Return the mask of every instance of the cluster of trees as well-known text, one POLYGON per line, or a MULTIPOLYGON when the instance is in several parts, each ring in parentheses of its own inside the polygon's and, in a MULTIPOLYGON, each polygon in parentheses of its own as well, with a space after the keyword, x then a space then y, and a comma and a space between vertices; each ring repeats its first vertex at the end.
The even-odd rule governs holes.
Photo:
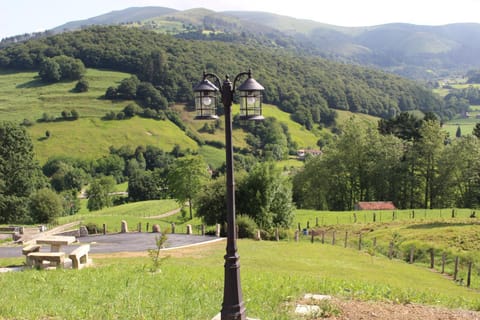
POLYGON ((0 122, 0 224, 8 223, 16 221, 29 222, 37 221, 42 222, 49 219, 49 214, 46 218, 45 212, 54 216, 60 214, 61 210, 61 202, 54 192, 47 189, 48 183, 42 173, 40 166, 35 160, 32 141, 26 132, 24 127, 15 124, 11 122, 0 122))
POLYGON ((78 120, 80 116, 77 110, 75 109, 70 109, 72 110, 65 109, 60 113, 60 117, 57 117, 48 113, 44 112, 38 122, 45 122, 64 121, 71 121, 78 120))
POLYGON ((325 147, 323 156, 311 159, 293 178, 294 199, 297 206, 310 208, 338 210, 352 210, 357 201, 392 201, 400 208, 478 207, 480 203, 480 140, 474 134, 450 141, 442 130, 439 122, 430 118, 420 121, 401 115, 405 125, 397 125, 402 120, 392 121, 391 127, 384 123, 377 128, 364 127, 352 121, 345 126, 336 142, 325 147))
POLYGON ((61 80, 79 80, 84 75, 86 71, 85 67, 83 63, 80 59, 77 59, 63 55, 55 56, 51 58, 45 57, 40 64, 39 69, 39 75, 42 81, 49 82, 57 82, 61 80))
MULTIPOLYGON (((472 86, 468 86, 468 87, 460 89, 451 88, 449 93, 444 99, 448 102, 449 102, 453 99, 455 99, 461 103, 462 105, 466 105, 468 106, 469 104, 476 105, 480 104, 480 88, 472 86)), ((464 111, 468 111, 468 107, 467 109, 464 111)))
MULTIPOLYGON (((258 162, 248 173, 244 171, 236 175, 235 204, 237 214, 247 216, 253 219, 257 226, 263 230, 268 230, 274 227, 287 227, 291 225, 294 215, 293 211, 294 207, 292 200, 292 189, 290 179, 286 176, 271 162, 258 162)), ((197 193, 196 202, 197 216, 201 217, 205 223, 211 225, 217 223, 223 224, 227 221, 226 194, 225 176, 220 176, 215 179, 210 180, 207 184, 203 186, 201 193, 197 193)))
POLYGON ((397 115, 402 111, 418 109, 435 112, 442 117, 449 115, 442 100, 430 91, 416 83, 396 76, 365 68, 331 62, 317 57, 304 56, 276 48, 249 43, 243 44, 212 41, 208 42, 179 39, 134 28, 116 27, 94 27, 76 32, 64 33, 43 39, 33 40, 0 49, 0 67, 20 69, 36 69, 45 59, 65 55, 80 60, 88 67, 105 68, 128 72, 136 75, 140 81, 151 83, 169 102, 189 102, 193 101, 192 88, 200 79, 203 69, 222 75, 226 72, 238 72, 252 68, 258 81, 266 88, 264 96, 265 102, 275 104, 285 111, 293 114, 295 120, 310 128, 317 124, 332 124, 335 119, 335 109, 347 110, 381 116, 386 118, 397 115), (232 65, 236 65, 236 70, 231 70, 232 65))
MULTIPOLYGON (((52 222, 59 216, 74 214, 80 209, 78 195, 86 186, 87 206, 89 210, 97 210, 113 205, 119 201, 139 201, 168 198, 176 198, 182 206, 187 202, 190 209, 190 218, 193 218, 193 208, 197 209, 197 214, 209 223, 222 223, 226 221, 224 208, 225 188, 224 177, 221 170, 214 175, 201 156, 182 151, 177 145, 171 152, 166 152, 154 146, 132 148, 127 146, 117 148, 111 147, 109 155, 93 161, 80 160, 70 157, 52 157, 41 168, 35 160, 32 143, 23 126, 9 122, 1 122, 0 127, 0 182, 0 223, 19 223, 52 222), (119 200, 111 195, 116 184, 128 180, 128 199, 119 200)), ((248 173, 242 169, 237 181, 239 197, 245 200, 237 204, 239 213, 249 215, 261 228, 269 228, 273 226, 286 226, 291 222, 293 209, 290 182, 271 163, 257 163, 248 173)))
POLYGON ((478 83, 476 84, 480 83, 480 70, 472 70, 468 72, 467 73, 467 83, 471 84, 478 83))

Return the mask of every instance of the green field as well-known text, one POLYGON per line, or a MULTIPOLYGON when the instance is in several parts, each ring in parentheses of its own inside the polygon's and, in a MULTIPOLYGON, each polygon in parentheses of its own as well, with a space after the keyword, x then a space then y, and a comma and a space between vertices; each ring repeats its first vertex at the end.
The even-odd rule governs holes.
MULTIPOLYGON (((0 300, 0 313, 4 319, 127 319, 211 319, 221 308, 223 282, 223 259, 225 243, 222 242, 185 251, 169 251, 161 254, 170 256, 161 266, 161 273, 151 273, 149 267, 151 263, 147 257, 122 258, 91 255, 96 267, 81 270, 31 271, 3 274, 0 278, 2 293, 0 300)), ((330 294, 346 299, 389 301, 397 303, 419 303, 459 308, 478 309, 480 305, 480 295, 422 267, 372 256, 354 250, 331 246, 313 245, 307 242, 276 242, 239 240, 243 294, 249 316, 264 319, 303 319, 294 315, 295 304, 306 293, 330 294)))
MULTIPOLYGON (((310 235, 302 235, 296 243, 291 232, 281 241, 258 241, 239 239, 238 246, 241 262, 242 287, 248 315, 262 319, 305 319, 293 314, 295 306, 305 293, 329 294, 347 300, 389 301, 402 304, 413 303, 479 310, 480 304, 478 258, 480 222, 469 217, 473 210, 455 209, 452 219, 452 209, 436 210, 404 210, 377 212, 370 211, 358 212, 332 212, 308 210, 297 210, 292 231, 298 223, 326 231, 326 242, 322 243, 318 234, 312 244, 310 235), (472 259, 475 263, 471 286, 473 290, 454 281, 449 277, 430 270, 427 261, 421 257, 412 265, 399 258, 390 260, 384 255, 385 249, 393 238, 401 249, 413 243, 419 251, 434 246, 437 253, 442 251, 461 255, 459 277, 466 279, 465 259, 472 259), (344 249, 343 238, 346 230, 350 235, 348 247, 344 249), (363 250, 357 250, 359 233, 363 235, 363 250), (337 244, 332 246, 332 230, 337 231, 337 244), (374 250, 371 243, 375 237, 377 246, 374 250)), ((161 272, 151 273, 152 263, 146 252, 133 254, 91 254, 96 267, 80 270, 30 271, 1 274, 0 283, 3 290, 0 299, 0 313, 4 319, 118 319, 122 318, 141 319, 210 319, 221 309, 225 241, 204 246, 160 252, 162 257, 170 256, 160 266, 161 272)), ((175 209, 179 206, 173 199, 129 204, 63 218, 59 222, 77 221, 107 225, 110 232, 118 231, 121 220, 127 220, 130 230, 135 230, 138 223, 159 223, 162 229, 168 228, 172 222, 177 223, 177 233, 188 223, 195 227, 202 222, 197 218, 187 221, 178 214, 162 219, 149 218, 175 209)), ((23 258, 0 258, 0 266, 23 264, 23 258)), ((452 259, 449 254, 445 271, 452 274, 452 259)), ((435 269, 439 271, 438 261, 435 269)))
POLYGON ((63 82, 52 84, 44 84, 38 78, 38 72, 19 72, 0 70, 0 117, 4 120, 22 121, 24 118, 34 122, 42 117, 43 113, 58 117, 63 110, 69 110, 76 109, 81 117, 94 117, 98 118, 103 116, 108 112, 113 110, 117 112, 124 108, 128 103, 127 101, 117 102, 101 99, 107 88, 111 86, 117 86, 121 80, 130 76, 129 74, 119 72, 103 71, 88 68, 85 78, 88 82, 90 87, 88 92, 82 93, 75 93, 71 91, 75 87, 76 81, 63 82))
POLYGON ((66 155, 82 159, 96 159, 107 154, 110 146, 118 147, 128 145, 134 148, 140 145, 153 145, 170 152, 176 143, 184 148, 197 149, 197 144, 174 124, 167 120, 160 121, 135 117, 131 119, 118 121, 104 121, 98 118, 81 118, 74 122, 67 121, 61 122, 39 123, 27 128, 33 140, 36 154, 41 164, 52 155, 66 155), (50 137, 45 140, 45 133, 48 129, 50 137))

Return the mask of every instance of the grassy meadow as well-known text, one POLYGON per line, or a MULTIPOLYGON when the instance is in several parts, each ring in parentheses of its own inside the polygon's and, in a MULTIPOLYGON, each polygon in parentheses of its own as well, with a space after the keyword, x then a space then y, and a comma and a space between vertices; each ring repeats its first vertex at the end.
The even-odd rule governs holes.
MULTIPOLYGON (((2 274, 0 278, 3 293, 0 297, 0 313, 4 319, 100 319, 211 319, 221 308, 223 282, 223 259, 225 243, 221 242, 199 247, 163 252, 162 256, 170 256, 161 264, 161 272, 150 273, 151 262, 145 254, 128 257, 117 255, 92 255, 96 267, 79 270, 32 271, 2 274)), ((294 315, 295 303, 306 293, 316 293, 329 294, 348 299, 391 301, 398 303, 417 303, 448 306, 454 308, 478 309, 480 305, 480 296, 477 292, 458 285, 439 274, 421 267, 338 247, 315 245, 302 241, 297 243, 290 241, 276 242, 240 240, 239 247, 243 293, 248 316, 263 319, 302 319, 294 315)))
MULTIPOLYGON (((385 249, 393 238, 399 248, 413 242, 419 250, 434 246, 438 252, 444 251, 461 255, 462 261, 469 257, 478 262, 480 222, 470 216, 472 210, 456 209, 452 219, 452 209, 438 210, 398 210, 394 212, 332 212, 308 210, 297 210, 292 228, 281 241, 255 241, 241 238, 238 242, 243 292, 248 316, 263 319, 303 319, 294 314, 295 304, 307 293, 330 294, 347 300, 352 299, 414 303, 480 310, 480 279, 478 267, 474 266, 471 288, 440 273, 437 260, 435 273, 431 271, 426 260, 419 259, 413 264, 405 263, 405 257, 386 258, 385 249), (317 234, 312 244, 310 235, 301 235, 298 242, 294 241, 293 232, 298 223, 304 229, 308 223, 311 228, 326 231, 325 243, 317 234), (363 239, 363 249, 358 251, 358 236, 361 232, 363 239), (345 249, 343 239, 346 230, 350 236, 348 245, 345 249), (337 232, 337 242, 332 246, 332 230, 337 232), (372 247, 374 237, 377 248, 372 247)), ((127 254, 92 254, 95 266, 81 270, 26 271, 0 274, 0 284, 3 290, 0 299, 0 319, 122 319, 210 319, 221 309, 225 241, 188 248, 161 251, 161 257, 167 257, 160 266, 161 272, 152 272, 153 263, 146 252, 127 254)), ((127 220, 130 230, 135 230, 138 223, 159 223, 162 229, 169 229, 171 222, 177 223, 177 232, 183 232, 185 224, 192 224, 195 231, 201 222, 198 218, 189 221, 180 213, 164 218, 156 217, 179 207, 173 199, 127 204, 94 212, 83 211, 75 216, 60 218, 60 223, 79 221, 83 224, 94 223, 101 227, 104 222, 111 233, 119 231, 121 220, 127 220)), ((24 258, 0 258, 0 266, 23 264, 24 258)), ((464 262, 460 264, 459 278, 466 279, 466 268, 464 262)), ((452 274, 452 260, 449 255, 445 272, 452 274)))

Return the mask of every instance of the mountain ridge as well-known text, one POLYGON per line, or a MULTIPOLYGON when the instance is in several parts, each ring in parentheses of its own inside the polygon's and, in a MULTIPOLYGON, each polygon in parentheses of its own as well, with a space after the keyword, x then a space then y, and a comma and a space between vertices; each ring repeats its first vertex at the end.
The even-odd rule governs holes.
POLYGON ((180 34, 191 33, 194 27, 196 31, 207 30, 229 34, 238 34, 244 32, 265 36, 278 44, 287 43, 291 46, 299 47, 311 53, 325 58, 381 68, 386 71, 418 80, 431 80, 454 74, 455 75, 463 74, 471 69, 480 68, 480 62, 476 57, 480 55, 480 42, 476 43, 471 39, 480 39, 480 23, 458 23, 435 26, 400 23, 391 23, 371 26, 353 27, 338 26, 307 19, 299 19, 283 15, 259 11, 224 11, 218 12, 203 8, 195 8, 182 11, 163 7, 132 7, 83 20, 67 23, 52 30, 56 32, 75 29, 94 24, 127 24, 140 21, 140 27, 162 31, 158 26, 164 23, 176 22, 179 26, 167 32, 180 34), (184 29, 187 24, 190 29, 184 29))
MULTIPOLYGON (((470 70, 480 69, 480 41, 473 41, 480 38, 480 23, 457 23, 434 26, 403 23, 391 23, 371 26, 351 27, 338 26, 307 19, 299 19, 283 15, 259 11, 215 11, 203 8, 195 8, 182 11, 165 7, 150 6, 148 7, 132 7, 107 13, 87 19, 69 22, 46 32, 45 35, 76 30, 93 25, 130 25, 163 33, 175 34, 181 37, 194 39, 203 33, 203 40, 234 41, 245 34, 250 37, 262 37, 263 41, 270 41, 275 46, 281 46, 329 59, 377 68, 416 80, 428 81, 461 76, 470 70)), ((1 40, 0 46, 13 42, 28 40, 26 35, 1 40)), ((33 33, 33 37, 42 36, 33 33)))

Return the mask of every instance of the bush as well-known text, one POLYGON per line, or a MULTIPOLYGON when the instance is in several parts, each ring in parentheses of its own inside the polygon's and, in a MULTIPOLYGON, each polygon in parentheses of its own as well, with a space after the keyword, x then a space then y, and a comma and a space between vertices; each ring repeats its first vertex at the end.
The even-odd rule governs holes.
POLYGON ((258 227, 256 223, 251 217, 244 215, 239 215, 238 217, 237 215, 236 223, 238 227, 238 237, 241 238, 255 238, 255 234, 258 229, 258 227))
POLYGON ((82 78, 76 84, 74 91, 79 93, 86 92, 87 92, 89 88, 89 84, 88 81, 82 78))
POLYGON ((94 223, 91 222, 89 223, 85 226, 88 231, 89 234, 96 234, 100 231, 98 230, 103 230, 103 226, 101 229, 94 223))

